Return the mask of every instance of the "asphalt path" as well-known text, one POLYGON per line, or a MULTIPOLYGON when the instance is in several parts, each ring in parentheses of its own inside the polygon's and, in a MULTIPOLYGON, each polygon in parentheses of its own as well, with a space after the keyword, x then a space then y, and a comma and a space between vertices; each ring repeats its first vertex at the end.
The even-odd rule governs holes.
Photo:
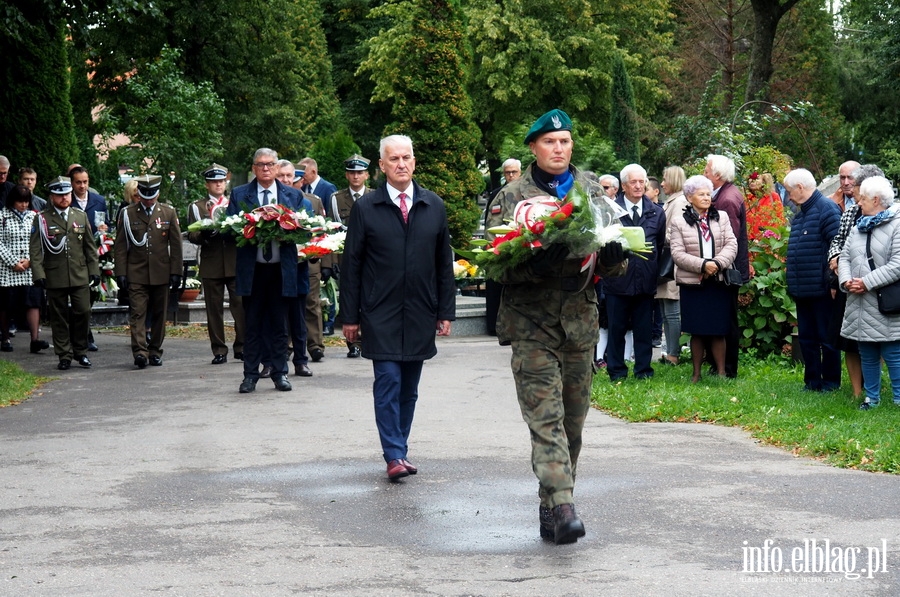
POLYGON ((0 410, 0 596, 293 596, 458 596, 899 595, 900 587, 900 477, 839 469, 756 442, 740 429, 694 424, 630 424, 593 410, 588 417, 575 500, 588 534, 574 545, 556 546, 538 537, 536 482, 530 468, 528 432, 518 410, 509 364, 510 352, 491 338, 440 338, 438 356, 425 364, 409 456, 421 472, 395 484, 387 481, 373 419, 371 363, 331 347, 311 378, 291 377, 293 392, 279 393, 264 379, 252 395, 240 395, 241 363, 212 366, 207 342, 171 338, 165 341, 164 366, 133 369, 126 335, 100 333, 92 370, 56 371, 54 355, 30 355, 16 339, 17 352, 2 354, 31 372, 55 377, 25 403, 0 410))

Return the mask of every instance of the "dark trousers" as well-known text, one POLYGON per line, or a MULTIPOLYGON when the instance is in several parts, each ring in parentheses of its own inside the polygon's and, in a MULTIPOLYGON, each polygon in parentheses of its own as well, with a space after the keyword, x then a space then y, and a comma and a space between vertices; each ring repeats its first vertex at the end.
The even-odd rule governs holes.
POLYGON ((129 323, 133 356, 144 355, 162 356, 163 352, 161 347, 165 337, 166 315, 169 293, 169 284, 157 285, 148 285, 132 283, 129 286, 130 300, 129 323), (147 319, 151 322, 149 342, 147 336, 147 319))
POLYGON ((815 391, 830 391, 840 387, 841 379, 841 364, 840 351, 831 343, 828 332, 830 319, 836 302, 829 296, 813 298, 796 298, 798 329, 798 338, 805 365, 804 380, 807 389, 815 391))
POLYGON ((502 293, 503 285, 498 282, 489 279, 485 281, 485 300, 486 312, 485 316, 486 328, 486 334, 496 336, 496 325, 500 302, 502 293))
POLYGON ((293 349, 292 361, 294 365, 307 364, 308 358, 306 350, 308 334, 308 327, 306 318, 307 310, 307 294, 297 296, 286 299, 288 302, 287 321, 293 349))
POLYGON ((622 379, 627 376, 628 370, 625 360, 625 336, 630 322, 633 333, 635 361, 633 373, 636 378, 651 377, 654 372, 651 365, 652 357, 652 314, 654 303, 654 295, 614 295, 607 292, 605 296, 606 300, 608 322, 607 371, 612 380, 622 379))
POLYGON ((418 386, 424 361, 373 361, 375 378, 373 386, 375 416, 385 461, 407 458, 409 437, 413 420, 418 393, 418 386))
POLYGON ((245 319, 242 298, 235 293, 235 277, 228 278, 203 278, 202 282, 207 318, 208 333, 212 351, 214 355, 228 355, 228 349, 225 338, 224 323, 224 303, 225 291, 227 287, 230 310, 234 320, 235 334, 236 335, 233 349, 235 353, 243 352, 243 348, 245 331, 244 327, 245 319))
POLYGON ((86 355, 91 311, 89 286, 47 289, 48 307, 48 315, 51 326, 54 350, 60 360, 86 355), (69 308, 71 302, 71 313, 69 308))
POLYGON ((259 364, 264 361, 272 365, 275 375, 287 374, 287 366, 288 332, 286 322, 288 298, 281 296, 282 280, 281 263, 266 264, 256 263, 254 269, 254 276, 251 294, 243 298, 246 322, 244 350, 244 378, 259 380, 259 364))

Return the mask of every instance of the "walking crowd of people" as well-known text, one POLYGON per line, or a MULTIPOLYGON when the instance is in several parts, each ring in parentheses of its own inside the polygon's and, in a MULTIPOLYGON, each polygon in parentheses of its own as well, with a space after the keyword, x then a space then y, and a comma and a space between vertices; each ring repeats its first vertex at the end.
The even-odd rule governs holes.
MULTIPOLYGON (((746 175, 746 190, 737 185, 735 161, 723 155, 707 155, 703 172, 688 177, 682 167, 670 166, 657 179, 636 163, 600 177, 572 165, 573 125, 565 111, 551 110, 535 121, 523 141, 535 159, 524 168, 516 158, 503 162, 504 185, 493 191, 485 211, 486 229, 511 221, 518 203, 540 196, 564 201, 572 187, 588 189, 594 206, 610 221, 643 229, 649 252, 639 258, 612 240, 588 257, 573 254, 563 243, 541 246, 524 262, 488 283, 488 329, 511 348, 511 367, 521 411, 531 437, 533 469, 539 484, 539 535, 558 544, 575 542, 586 533, 573 499, 577 464, 595 373, 604 370, 612 382, 654 377, 653 348, 662 347, 661 366, 678 365, 682 352, 681 334, 688 334, 694 384, 706 373, 732 379, 738 376, 740 287, 751 279, 750 244, 774 228, 790 227, 786 263, 788 292, 795 302, 805 390, 825 393, 840 388, 842 351, 853 390, 865 411, 880 405, 881 361, 888 366, 894 402, 900 406, 900 304, 891 307, 887 290, 900 280, 900 224, 893 186, 876 166, 847 162, 840 166, 840 188, 830 197, 821 193, 811 172, 801 168, 788 171, 780 182, 768 171, 746 175)), ((207 196, 187 206, 186 225, 206 220, 217 210, 233 215, 271 205, 323 216, 347 226, 343 253, 312 260, 300 259, 294 243, 276 241, 238 246, 233 236, 216 230, 191 230, 186 238, 197 246, 213 366, 242 360, 241 394, 255 393, 259 380, 269 378, 277 391, 290 391, 289 363, 300 378, 314 375, 307 363, 325 358, 323 336, 334 332, 337 305, 320 302, 321 286, 340 278, 340 321, 350 357, 373 360, 375 419, 389 480, 396 481, 419 471, 409 459, 409 440, 424 361, 436 356, 436 336, 449 336, 455 315, 456 288, 446 206, 440 197, 414 180, 416 161, 411 138, 394 134, 381 139, 378 164, 385 182, 376 189, 367 188, 370 161, 355 153, 344 162, 348 187, 340 189, 321 177, 312 157, 292 163, 266 147, 257 150, 250 165, 253 179, 226 194, 231 172, 217 163, 203 171, 207 196), (229 351, 225 333, 226 292, 236 335, 229 351)), ((12 351, 12 321, 28 328, 31 353, 50 349, 51 343, 40 337, 41 311, 46 308, 58 370, 93 367, 87 353, 98 350, 89 328, 93 290, 100 282, 98 239, 114 234, 114 267, 121 300, 129 305, 131 356, 136 369, 162 366, 168 304, 183 278, 181 213, 159 200, 162 178, 152 175, 136 176, 124 186, 125 201, 111 219, 107 200, 90 189, 87 169, 75 164, 45 185, 49 201, 34 195, 37 173, 22 167, 17 184, 7 182, 10 160, 0 155, 0 351, 12 351)))

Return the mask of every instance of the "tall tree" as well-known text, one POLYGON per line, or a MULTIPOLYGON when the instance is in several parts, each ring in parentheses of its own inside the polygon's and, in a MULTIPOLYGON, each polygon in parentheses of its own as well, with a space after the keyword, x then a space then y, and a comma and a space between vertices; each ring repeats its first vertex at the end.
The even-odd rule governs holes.
POLYGON ((22 38, 12 35, 0 35, 0 53, 4 58, 0 63, 0 104, 3 108, 3 117, 0 121, 0 136, 3 152, 15 167, 29 166, 35 168, 42 180, 46 181, 60 174, 78 155, 73 116, 69 96, 70 80, 65 42, 66 28, 65 23, 51 14, 30 12, 29 35, 22 38))
POLYGON ((225 102, 226 116, 222 131, 226 164, 238 173, 246 171, 253 151, 260 146, 268 146, 289 158, 298 159, 311 148, 319 136, 333 133, 340 125, 339 107, 331 78, 331 66, 320 21, 321 13, 317 0, 271 0, 267 2, 246 2, 242 0, 199 0, 190 4, 174 0, 160 0, 156 5, 162 16, 137 36, 126 19, 111 19, 106 27, 83 38, 85 48, 95 67, 95 80, 102 103, 115 107, 123 76, 157 59, 164 44, 182 51, 179 65, 190 82, 210 81, 215 91, 225 102))
POLYGON ((625 162, 636 163, 640 162, 640 145, 638 136, 637 121, 633 88, 624 61, 621 56, 616 56, 613 65, 613 76, 610 96, 611 113, 609 133, 616 156, 625 162))
POLYGON ((754 31, 749 74, 745 97, 745 101, 761 99, 771 100, 767 88, 774 71, 772 59, 779 22, 801 0, 751 0, 754 16, 754 31))
POLYGON ((451 234, 458 246, 465 246, 476 226, 479 212, 474 198, 484 184, 474 161, 479 132, 473 121, 472 104, 464 86, 467 76, 468 55, 463 38, 462 14, 458 0, 404 0, 378 8, 375 13, 394 18, 394 27, 380 31, 371 41, 370 52, 360 68, 375 81, 375 101, 391 101, 394 121, 385 128, 385 134, 407 134, 414 140, 417 168, 416 177, 421 184, 440 195, 446 204, 451 234))

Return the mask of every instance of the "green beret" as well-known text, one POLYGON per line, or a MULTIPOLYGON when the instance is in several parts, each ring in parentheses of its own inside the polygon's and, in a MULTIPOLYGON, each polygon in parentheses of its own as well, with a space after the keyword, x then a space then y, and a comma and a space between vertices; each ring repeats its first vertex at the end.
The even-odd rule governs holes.
POLYGON ((572 131, 572 122, 568 115, 560 109, 554 109, 541 116, 530 128, 525 138, 525 144, 529 144, 539 136, 548 132, 563 131, 572 131))

